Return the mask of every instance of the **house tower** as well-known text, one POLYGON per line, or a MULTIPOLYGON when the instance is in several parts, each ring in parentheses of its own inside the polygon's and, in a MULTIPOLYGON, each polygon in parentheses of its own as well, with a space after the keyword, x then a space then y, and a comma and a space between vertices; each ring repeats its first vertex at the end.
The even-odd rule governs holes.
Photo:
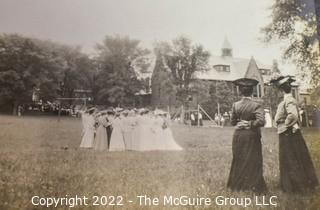
POLYGON ((221 56, 224 57, 232 57, 232 49, 231 45, 228 40, 226 36, 225 38, 222 46, 221 52, 222 52, 221 56))

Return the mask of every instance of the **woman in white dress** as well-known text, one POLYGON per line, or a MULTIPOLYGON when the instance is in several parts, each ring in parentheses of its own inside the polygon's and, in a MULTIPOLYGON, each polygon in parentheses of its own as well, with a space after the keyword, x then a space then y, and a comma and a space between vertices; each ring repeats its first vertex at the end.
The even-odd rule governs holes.
POLYGON ((101 112, 101 113, 98 117, 97 115, 97 120, 98 126, 96 130, 95 144, 94 147, 95 150, 99 150, 102 151, 108 148, 108 140, 106 128, 108 126, 108 122, 106 116, 106 112, 101 112))
POLYGON ((141 127, 143 123, 143 120, 142 115, 140 112, 135 116, 134 121, 134 127, 132 133, 132 142, 130 146, 132 150, 139 151, 141 147, 141 139, 140 135, 141 131, 141 127))
POLYGON ((156 150, 166 150, 167 146, 166 139, 165 141, 164 136, 163 127, 162 127, 164 122, 162 118, 158 113, 158 111, 156 111, 154 116, 153 117, 152 129, 154 137, 155 138, 152 138, 154 146, 156 150))
POLYGON ((179 151, 184 149, 183 148, 177 144, 174 138, 171 130, 169 126, 169 121, 166 116, 166 113, 162 113, 160 116, 162 117, 162 123, 161 127, 162 131, 161 133, 162 141, 165 146, 165 150, 175 150, 179 151))
POLYGON ((264 127, 269 128, 273 127, 272 126, 272 120, 269 109, 265 109, 264 112, 265 110, 265 120, 266 122, 264 127))
POLYGON ((117 113, 114 118, 115 119, 109 119, 111 122, 113 129, 112 131, 110 144, 109 151, 124 151, 126 147, 125 146, 125 142, 123 132, 123 123, 119 113, 117 113))
POLYGON ((86 119, 88 115, 88 112, 86 111, 81 111, 80 114, 81 112, 81 117, 82 127, 82 131, 81 135, 83 138, 86 129, 87 123, 86 122, 87 120, 86 119))
POLYGON ((134 111, 129 111, 128 114, 124 114, 123 119, 122 117, 123 125, 123 133, 125 142, 126 150, 132 150, 133 138, 133 131, 135 127, 135 123, 136 123, 134 115, 134 111))
POLYGON ((156 140, 156 136, 154 130, 152 130, 153 123, 153 119, 148 115, 147 115, 149 111, 144 109, 140 110, 140 115, 136 117, 136 124, 135 128, 133 132, 133 137, 132 150, 140 151, 144 151, 155 150, 156 148, 155 142, 156 140))
POLYGON ((94 114, 95 110, 94 108, 89 110, 88 109, 88 113, 86 117, 85 118, 85 125, 84 136, 83 134, 82 140, 80 146, 82 148, 92 148, 93 146, 94 141, 95 127, 95 121, 94 114))

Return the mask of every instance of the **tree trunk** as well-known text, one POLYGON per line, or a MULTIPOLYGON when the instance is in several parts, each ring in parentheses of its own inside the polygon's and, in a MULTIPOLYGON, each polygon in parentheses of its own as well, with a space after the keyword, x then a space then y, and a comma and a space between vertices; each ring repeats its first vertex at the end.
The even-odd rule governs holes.
POLYGON ((185 108, 183 104, 181 107, 181 111, 180 122, 183 123, 184 123, 185 117, 185 108))
POLYGON ((315 11, 316 17, 317 29, 317 33, 318 45, 319 49, 318 49, 320 52, 320 0, 314 0, 315 11))
POLYGON ((15 101, 13 103, 13 110, 12 114, 15 115, 17 115, 18 103, 19 102, 15 101))

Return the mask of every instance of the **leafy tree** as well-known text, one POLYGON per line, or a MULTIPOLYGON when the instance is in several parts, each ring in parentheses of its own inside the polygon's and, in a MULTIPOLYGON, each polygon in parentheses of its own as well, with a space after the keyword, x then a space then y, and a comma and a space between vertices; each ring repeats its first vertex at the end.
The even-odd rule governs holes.
POLYGON ((86 54, 81 53, 80 48, 76 47, 65 46, 61 46, 58 52, 57 52, 63 61, 62 72, 60 83, 60 90, 59 92, 61 96, 66 97, 73 97, 75 89, 90 89, 91 85, 92 75, 94 67, 92 62, 86 54))
POLYGON ((190 85, 194 78, 194 74, 198 71, 202 71, 207 70, 208 60, 210 55, 208 51, 205 51, 201 45, 192 45, 192 41, 185 37, 180 37, 174 40, 173 40, 172 44, 169 49, 168 53, 163 56, 168 67, 171 71, 174 81, 174 82, 178 87, 177 97, 180 101, 185 102, 190 90, 190 85))
POLYGON ((272 22, 262 29, 264 36, 266 42, 270 42, 273 40, 285 41, 287 44, 283 54, 284 59, 293 61, 301 71, 303 76, 309 75, 313 85, 318 86, 320 82, 320 74, 318 69, 320 68, 319 43, 316 38, 319 37, 320 31, 318 26, 318 37, 317 34, 317 24, 319 27, 319 2, 311 0, 274 0, 274 3, 271 9, 272 11, 272 22), (315 4, 316 6, 317 15, 315 15, 315 4))
POLYGON ((0 98, 2 99, 2 103, 6 104, 11 103, 13 108, 13 113, 15 115, 18 104, 28 102, 30 102, 34 87, 52 90, 47 92, 51 98, 54 94, 58 87, 58 81, 60 70, 55 58, 48 49, 42 47, 44 41, 23 37, 15 34, 13 35, 7 35, 5 34, 0 36, 0 98))
MULTIPOLYGON (((165 63, 170 70, 172 75, 173 81, 177 88, 176 96, 177 100, 181 102, 184 106, 188 108, 188 97, 191 93, 190 85, 194 79, 195 73, 199 71, 204 71, 208 69, 208 60, 210 55, 208 51, 204 50, 203 46, 199 45, 195 45, 187 38, 182 36, 173 40, 172 44, 166 43, 163 44, 163 56, 165 63)), ((182 113, 182 119, 183 121, 184 113, 182 113)))
POLYGON ((311 93, 311 104, 316 105, 319 109, 320 105, 320 87, 316 87, 311 93))
POLYGON ((315 14, 316 23, 317 27, 317 38, 319 47, 318 50, 320 50, 320 1, 318 0, 302 0, 300 1, 305 1, 310 2, 310 7, 312 4, 313 3, 314 4, 315 14))
POLYGON ((102 44, 97 44, 97 51, 98 55, 96 59, 97 68, 98 70, 95 77, 96 88, 94 89, 98 91, 95 93, 97 102, 102 104, 117 105, 132 105, 134 102, 134 94, 141 89, 142 85, 138 78, 138 73, 144 73, 148 68, 148 61, 147 57, 149 50, 139 47, 139 40, 130 39, 129 37, 111 36, 106 36, 102 44))
POLYGON ((212 82, 208 81, 200 80, 194 80, 191 85, 190 90, 192 93, 193 97, 195 97, 196 104, 202 104, 208 101, 208 100, 211 96, 210 97, 210 92, 209 88, 212 82))
POLYGON ((57 80, 53 84, 58 87, 53 89, 45 86, 39 87, 40 91, 41 98, 50 100, 56 97, 74 97, 74 89, 90 89, 92 84, 92 79, 94 66, 92 60, 86 54, 82 53, 80 47, 69 46, 47 41, 40 41, 34 40, 39 42, 39 46, 46 51, 48 55, 47 59, 51 58, 59 71, 57 71, 57 80), (53 93, 53 97, 49 97, 51 92, 52 95, 53 93))
POLYGON ((209 92, 210 95, 209 100, 204 103, 204 106, 211 116, 214 116, 215 113, 218 113, 218 103, 220 108, 220 113, 222 114, 225 112, 229 112, 231 109, 232 105, 236 100, 237 98, 233 92, 232 87, 233 86, 228 85, 226 81, 216 81, 216 82, 210 85, 209 92))
POLYGON ((43 101, 52 100, 59 96, 65 96, 70 97, 76 88, 83 88, 88 82, 90 75, 90 61, 88 57, 80 52, 81 49, 59 44, 53 42, 30 38, 15 34, 5 35, 0 35, 0 96, 2 104, 12 104, 14 115, 19 104, 32 102, 32 95, 34 90, 38 88, 40 96, 43 101))

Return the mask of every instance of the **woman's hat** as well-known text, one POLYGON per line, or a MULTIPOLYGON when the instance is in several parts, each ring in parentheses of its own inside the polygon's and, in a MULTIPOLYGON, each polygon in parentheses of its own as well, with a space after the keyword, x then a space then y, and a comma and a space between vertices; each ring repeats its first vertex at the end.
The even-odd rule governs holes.
POLYGON ((87 111, 92 111, 97 109, 94 107, 89 108, 87 111))
POLYGON ((107 113, 109 115, 114 115, 116 113, 112 110, 108 110, 107 113))
POLYGON ((113 110, 116 112, 120 112, 123 111, 123 108, 117 107, 113 110))
POLYGON ((127 115, 129 114, 129 110, 124 110, 123 109, 122 114, 127 115))
POLYGON ((94 107, 93 107, 89 109, 88 108, 87 113, 91 114, 95 112, 97 109, 94 107))
POLYGON ((149 109, 145 108, 142 108, 138 110, 138 113, 141 114, 145 114, 149 112, 149 109))
POLYGON ((167 114, 165 111, 158 109, 157 109, 154 111, 154 115, 162 115, 167 114))
POLYGON ((290 75, 284 76, 279 74, 275 74, 274 76, 273 74, 271 81, 270 79, 270 84, 277 85, 275 86, 280 86, 286 83, 290 84, 295 81, 297 81, 292 77, 294 76, 288 76, 290 75))
POLYGON ((234 80, 233 83, 238 86, 245 86, 249 87, 256 86, 259 82, 258 80, 249 78, 239 78, 241 79, 234 80))
POLYGON ((109 110, 103 110, 98 113, 102 114, 107 114, 109 110))
POLYGON ((129 116, 134 116, 135 115, 135 111, 134 110, 130 110, 128 113, 129 116))

